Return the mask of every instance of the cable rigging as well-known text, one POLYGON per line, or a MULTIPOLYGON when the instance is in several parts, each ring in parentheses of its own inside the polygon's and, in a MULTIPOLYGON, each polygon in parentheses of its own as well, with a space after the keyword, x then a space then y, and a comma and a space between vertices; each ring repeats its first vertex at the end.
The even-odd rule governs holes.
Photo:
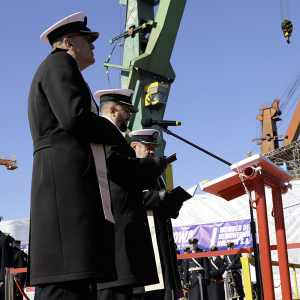
MULTIPOLYGON (((285 111, 289 104, 295 94, 295 93, 300 85, 300 62, 280 92, 279 95, 278 99, 282 99, 281 102, 280 109, 282 113, 285 111)), ((300 96, 300 94, 298 94, 293 103, 289 109, 287 113, 278 127, 279 129, 282 124, 300 96)), ((249 153, 250 155, 253 152, 257 145, 256 143, 249 153)), ((266 132, 270 129, 271 125, 265 130, 266 132)))
MULTIPOLYGON (((137 1, 136 1, 127 19, 126 20, 125 24, 123 28, 120 32, 119 38, 114 42, 114 46, 110 54, 105 62, 105 63, 109 63, 111 57, 113 52, 114 52, 116 46, 118 41, 121 37, 120 37, 125 28, 130 17, 133 11, 137 4, 137 1)), ((109 89, 111 89, 110 81, 109 77, 108 68, 109 67, 105 66, 105 70, 107 75, 109 85, 109 89)))

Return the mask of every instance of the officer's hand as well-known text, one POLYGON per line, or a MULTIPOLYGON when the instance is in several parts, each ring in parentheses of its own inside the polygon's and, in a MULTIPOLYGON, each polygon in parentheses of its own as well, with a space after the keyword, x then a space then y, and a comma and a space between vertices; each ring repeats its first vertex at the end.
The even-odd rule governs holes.
POLYGON ((171 200, 172 199, 171 194, 172 193, 168 190, 167 190, 163 189, 165 190, 160 190, 159 193, 159 197, 161 201, 167 205, 171 200))
POLYGON ((189 283, 185 283, 184 286, 185 289, 189 289, 191 286, 191 284, 189 283))
POLYGON ((210 280, 206 279, 203 279, 203 281, 206 286, 210 285, 210 280))
POLYGON ((0 291, 1 293, 4 292, 4 282, 0 282, 0 291))
POLYGON ((228 264, 226 267, 226 271, 231 270, 233 266, 232 264, 228 264))
POLYGON ((157 177, 158 177, 163 173, 167 166, 166 156, 159 156, 161 157, 157 157, 153 158, 156 165, 157 177))
MULTIPOLYGON (((179 213, 180 210, 183 204, 181 200, 176 198, 177 197, 172 197, 172 200, 167 204, 167 210, 171 217, 175 219, 178 217, 179 213)), ((172 196, 172 194, 170 195, 172 196)))

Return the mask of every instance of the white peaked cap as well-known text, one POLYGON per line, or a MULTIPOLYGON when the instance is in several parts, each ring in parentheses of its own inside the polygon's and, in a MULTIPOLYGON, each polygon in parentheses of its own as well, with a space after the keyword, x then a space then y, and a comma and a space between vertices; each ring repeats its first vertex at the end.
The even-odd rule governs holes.
POLYGON ((134 95, 134 91, 130 89, 110 89, 106 90, 100 90, 95 93, 95 95, 96 99, 100 100, 100 97, 104 95, 111 94, 126 95, 124 96, 130 97, 133 93, 134 95))
POLYGON ((161 136, 160 135, 160 132, 158 130, 152 129, 143 129, 139 130, 133 131, 129 133, 129 137, 135 136, 138 135, 146 136, 144 135, 154 136, 152 135, 156 132, 158 133, 157 137, 161 136))
POLYGON ((40 37, 41 40, 46 42, 49 41, 48 38, 48 34, 54 30, 64 25, 75 22, 84 22, 85 16, 86 15, 82 12, 77 12, 59 21, 46 30, 40 37))
POLYGON ((140 142, 146 144, 153 144, 157 146, 155 147, 162 147, 162 145, 158 143, 157 144, 157 139, 160 135, 160 133, 158 130, 154 129, 143 129, 139 130, 133 131, 129 133, 129 137, 130 137, 132 142, 140 142))

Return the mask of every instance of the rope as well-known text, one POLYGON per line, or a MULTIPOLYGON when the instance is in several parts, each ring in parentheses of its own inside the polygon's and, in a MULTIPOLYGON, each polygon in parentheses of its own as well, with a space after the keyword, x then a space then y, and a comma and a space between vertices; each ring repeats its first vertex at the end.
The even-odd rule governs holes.
POLYGON ((291 20, 290 15, 289 2, 289 0, 286 0, 287 11, 288 19, 289 20, 291 20))
POLYGON ((23 296, 26 300, 30 300, 26 294, 25 293, 18 280, 14 275, 13 277, 15 282, 18 288, 23 296))
POLYGON ((277 287, 273 287, 275 288, 279 288, 281 284, 281 282, 277 287))
POLYGON ((215 283, 216 284, 224 282, 226 280, 222 280, 220 281, 210 281, 211 283, 215 283))
POLYGON ((284 20, 284 16, 283 7, 282 0, 279 0, 280 4, 281 12, 282 20, 284 20))
MULTIPOLYGON (((285 209, 299 205, 300 205, 300 203, 298 203, 284 208, 282 209, 285 209)), ((272 217, 274 217, 274 208, 272 208, 272 212, 271 213, 272 217)))
POLYGON ((230 282, 229 282, 232 287, 238 289, 243 289, 245 287, 243 286, 239 287, 235 286, 230 282))
POLYGON ((278 129, 279 129, 285 119, 294 105, 296 102, 297 100, 298 102, 298 99, 300 95, 300 93, 292 105, 287 113, 278 127, 278 129))
MULTIPOLYGON (((129 19, 134 9, 137 4, 137 1, 136 1, 127 19, 126 20, 125 24, 119 35, 121 35, 123 31, 126 26, 129 19)), ((106 62, 107 63, 109 63, 111 57, 113 52, 114 52, 116 46, 118 41, 121 38, 119 38, 115 41, 114 46, 106 62)), ((107 66, 107 70, 106 72, 108 79, 110 89, 111 89, 110 84, 109 76, 108 72, 108 68, 107 66)))
POLYGON ((184 291, 188 292, 189 291, 190 291, 196 286, 199 281, 197 280, 191 288, 185 289, 187 288, 182 287, 184 291))

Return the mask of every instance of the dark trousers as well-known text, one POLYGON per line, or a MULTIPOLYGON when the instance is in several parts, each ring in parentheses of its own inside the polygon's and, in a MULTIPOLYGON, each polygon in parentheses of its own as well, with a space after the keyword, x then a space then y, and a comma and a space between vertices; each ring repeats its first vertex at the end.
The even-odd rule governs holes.
POLYGON ((164 300, 165 298, 165 290, 154 290, 156 291, 151 291, 141 294, 134 294, 132 298, 132 300, 164 300))
POLYGON ((73 282, 69 282, 59 283, 51 285, 45 285, 36 287, 35 292, 35 296, 34 300, 97 300, 97 295, 96 288, 93 293, 88 283, 75 281, 73 282))
MULTIPOLYGON (((199 284, 198 284, 190 291, 189 292, 189 299, 192 300, 200 300, 201 298, 201 296, 199 284)), ((208 300, 209 299, 207 286, 204 283, 204 281, 202 281, 202 286, 203 298, 204 300, 208 300)), ((192 278, 195 280, 191 280, 191 284, 193 287, 193 284, 199 279, 195 278, 196 279, 192 278)))
POLYGON ((121 287, 117 288, 107 289, 102 290, 98 290, 97 300, 132 300, 133 288, 129 287, 121 287))

